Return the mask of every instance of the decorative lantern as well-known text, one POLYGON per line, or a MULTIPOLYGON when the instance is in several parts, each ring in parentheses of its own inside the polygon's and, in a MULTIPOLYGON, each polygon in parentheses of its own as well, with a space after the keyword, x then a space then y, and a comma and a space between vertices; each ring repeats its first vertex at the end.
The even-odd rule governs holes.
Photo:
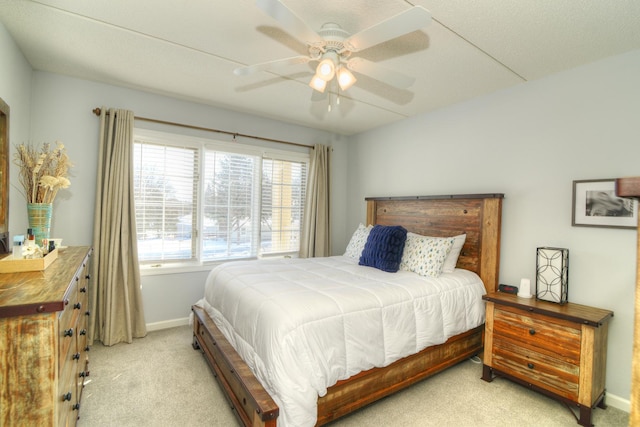
POLYGON ((562 304, 566 303, 568 299, 568 264, 569 250, 564 248, 542 247, 537 248, 536 273, 536 299, 562 304))

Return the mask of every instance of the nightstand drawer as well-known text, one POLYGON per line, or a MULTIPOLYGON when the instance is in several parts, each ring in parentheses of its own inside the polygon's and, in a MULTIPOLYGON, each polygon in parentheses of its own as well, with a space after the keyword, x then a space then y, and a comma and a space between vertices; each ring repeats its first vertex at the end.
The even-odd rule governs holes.
POLYGON ((508 374, 535 385, 549 390, 561 396, 575 401, 578 397, 579 387, 579 363, 574 363, 563 360, 547 352, 538 352, 524 346, 516 341, 494 335, 493 348, 493 367, 501 370, 508 374))
POLYGON ((574 364, 579 364, 580 359, 581 331, 575 323, 551 318, 534 313, 530 313, 510 307, 496 307, 494 314, 493 332, 495 341, 501 337, 518 342, 521 347, 555 357, 574 364))

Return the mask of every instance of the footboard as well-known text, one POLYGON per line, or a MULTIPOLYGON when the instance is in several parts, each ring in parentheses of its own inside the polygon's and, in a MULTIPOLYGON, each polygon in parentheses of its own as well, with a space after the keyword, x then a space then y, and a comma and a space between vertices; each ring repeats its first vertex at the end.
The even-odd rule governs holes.
POLYGON ((483 347, 484 324, 469 331, 450 338, 446 343, 426 348, 418 353, 399 360, 383 368, 374 368, 360 373, 346 380, 342 380, 328 389, 326 395, 318 399, 318 416, 317 425, 323 425, 420 381, 481 352, 483 347))
MULTIPOLYGON (((376 368, 360 373, 329 388, 326 395, 318 399, 318 412, 317 425, 323 425, 439 372, 463 360, 481 352, 483 344, 484 324, 474 329, 453 337, 443 344, 427 348, 418 353, 400 360, 384 368, 376 368)), ((272 399, 203 309, 193 305, 194 319, 194 348, 200 348, 203 352, 225 394, 243 425, 249 427, 275 427, 279 409, 272 399)))
POLYGON ((234 411, 244 426, 259 427, 275 427, 277 418, 279 414, 279 408, 252 373, 249 368, 226 339, 203 309, 193 305, 192 310, 194 314, 194 339, 193 346, 203 352, 218 382, 221 386, 234 411))

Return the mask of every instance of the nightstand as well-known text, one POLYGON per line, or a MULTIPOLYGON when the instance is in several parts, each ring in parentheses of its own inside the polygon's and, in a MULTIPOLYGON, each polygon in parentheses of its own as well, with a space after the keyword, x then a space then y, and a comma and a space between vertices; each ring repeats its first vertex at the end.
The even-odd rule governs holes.
POLYGON ((497 292, 485 295, 486 309, 484 355, 482 379, 489 382, 496 376, 504 377, 570 405, 577 405, 579 412, 578 424, 591 427, 591 410, 597 406, 604 408, 608 323, 613 315, 612 311, 569 303, 561 305, 534 299, 519 298, 515 295, 497 292))

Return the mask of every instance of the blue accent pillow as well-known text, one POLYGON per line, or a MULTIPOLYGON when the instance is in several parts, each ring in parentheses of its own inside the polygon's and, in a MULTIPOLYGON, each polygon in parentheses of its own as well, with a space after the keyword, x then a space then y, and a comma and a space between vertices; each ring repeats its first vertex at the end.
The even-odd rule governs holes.
POLYGON ((359 265, 374 267, 383 271, 390 272, 398 272, 407 236, 407 230, 401 226, 389 226, 375 225, 370 232, 366 243, 359 260, 359 265))

